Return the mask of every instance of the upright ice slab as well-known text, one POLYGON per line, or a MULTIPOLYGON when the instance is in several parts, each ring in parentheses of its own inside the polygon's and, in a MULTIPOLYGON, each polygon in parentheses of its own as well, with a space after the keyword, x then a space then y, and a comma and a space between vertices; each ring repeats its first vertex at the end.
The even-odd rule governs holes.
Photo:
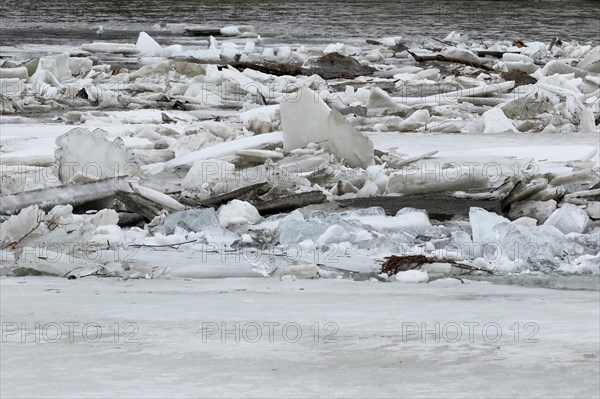
POLYGON ((590 72, 596 73, 600 73, 600 46, 596 46, 588 52, 585 56, 577 65, 578 68, 586 70, 590 72))
POLYGON ((132 153, 123 146, 123 141, 119 137, 112 142, 106 139, 108 133, 99 129, 92 132, 84 128, 75 128, 57 138, 56 143, 58 147, 55 154, 58 161, 58 175, 61 182, 76 181, 91 181, 104 178, 124 176, 140 176, 140 165, 132 153))
POLYGON ((141 55, 160 55, 162 49, 159 43, 158 43, 151 37, 145 32, 140 32, 136 45, 141 55))
POLYGON ((286 99, 281 105, 281 116, 282 120, 284 148, 286 152, 299 148, 304 148, 310 143, 318 143, 328 152, 340 159, 344 159, 349 166, 365 168, 374 163, 374 147, 370 139, 357 132, 338 111, 331 109, 319 98, 318 94, 308 88, 302 87, 293 98, 286 99))
POLYGON ((514 132, 518 132, 511 121, 506 116, 502 110, 498 108, 492 108, 483 114, 484 128, 484 133, 491 133, 514 132))

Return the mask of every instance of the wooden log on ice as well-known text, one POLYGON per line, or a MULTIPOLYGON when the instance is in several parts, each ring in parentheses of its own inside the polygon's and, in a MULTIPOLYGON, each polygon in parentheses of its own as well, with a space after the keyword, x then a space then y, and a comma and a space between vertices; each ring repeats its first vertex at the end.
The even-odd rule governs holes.
POLYGON ((465 274, 473 272, 484 272, 489 274, 493 274, 493 271, 469 265, 465 263, 459 262, 453 259, 442 259, 434 257, 429 257, 422 255, 404 255, 400 256, 392 255, 384 258, 385 260, 382 266, 380 273, 385 273, 389 275, 393 275, 403 271, 419 269, 425 264, 440 263, 447 263, 460 270, 465 274))
POLYGON ((316 74, 325 79, 353 79, 360 76, 370 76, 375 72, 375 68, 362 64, 352 57, 335 52, 326 54, 314 60, 310 60, 310 67, 304 69, 304 74, 309 76, 315 74, 316 74))
POLYGON ((259 200, 254 202, 253 204, 257 209, 261 215, 288 212, 309 205, 323 203, 328 199, 321 191, 309 191, 311 192, 298 193, 267 200, 259 200))
POLYGON ((592 189, 585 191, 581 191, 570 193, 565 195, 565 198, 584 198, 589 199, 593 201, 600 201, 600 188, 595 188, 597 189, 592 189))
POLYGON ((457 63, 481 69, 487 71, 495 71, 492 67, 477 61, 472 60, 468 60, 452 57, 445 56, 440 54, 423 56, 418 55, 414 53, 409 50, 406 51, 418 62, 435 61, 457 63))
POLYGON ((189 27, 184 29, 184 32, 189 35, 194 36, 221 36, 221 32, 220 28, 216 27, 189 27))
POLYGON ((470 207, 479 207, 495 213, 502 213, 501 202, 496 199, 483 199, 461 198, 454 197, 448 194, 438 193, 430 193, 428 194, 414 194, 399 196, 381 196, 362 198, 358 198, 336 201, 342 206, 356 208, 382 207, 388 215, 394 215, 401 209, 407 207, 426 210, 432 219, 441 220, 448 220, 457 215, 468 215, 470 207))
POLYGON ((145 219, 144 219, 143 215, 137 214, 139 213, 125 212, 118 212, 118 218, 119 216, 118 225, 120 227, 126 227, 135 226, 139 224, 139 223, 143 223, 145 219))
POLYGON ((112 178, 107 178, 101 180, 78 184, 69 184, 9 195, 0 196, 0 215, 11 215, 19 213, 22 209, 38 204, 42 210, 47 211, 58 205, 71 205, 75 208, 99 209, 113 206, 108 201, 117 198, 131 211, 141 215, 150 220, 165 209, 173 211, 183 209, 183 205, 179 203, 167 195, 148 188, 127 182, 125 178, 118 179, 112 178))
POLYGON ((122 180, 111 178, 80 184, 70 184, 36 190, 28 191, 16 194, 0 196, 0 214, 7 215, 12 215, 29 206, 38 204, 42 210, 47 211, 58 205, 64 205, 71 204, 74 208, 91 202, 109 199, 115 196, 118 191, 127 186, 122 180))
POLYGON ((256 70, 265 73, 277 76, 287 75, 294 76, 301 75, 310 76, 315 74, 325 79, 353 79, 360 76, 370 76, 375 72, 375 68, 362 64, 352 57, 336 53, 328 53, 312 61, 310 67, 303 67, 290 63, 280 63, 263 61, 255 63, 243 62, 235 62, 228 65, 239 70, 243 70, 247 68, 256 70))
POLYGON ((138 193, 125 191, 120 191, 116 193, 117 198, 126 206, 126 208, 130 211, 143 216, 146 220, 151 221, 155 217, 160 214, 163 209, 163 207, 151 200, 144 197, 138 193))
POLYGON ((501 51, 481 50, 476 50, 478 56, 480 57, 484 57, 489 56, 501 59, 501 57, 502 59, 504 54, 521 54, 521 52, 515 51, 501 51))
POLYGON ((202 200, 197 200, 185 197, 181 198, 180 201, 185 204, 192 207, 212 207, 216 208, 234 199, 236 199, 248 202, 255 206, 262 215, 272 214, 294 210, 308 205, 322 203, 326 201, 326 196, 320 191, 315 191, 279 196, 273 196, 273 198, 259 198, 266 194, 271 188, 270 184, 266 182, 262 182, 248 186, 223 194, 202 200))
POLYGON ((222 194, 202 200, 196 200, 192 198, 184 197, 179 201, 191 207, 217 207, 234 199, 250 202, 255 201, 261 195, 265 194, 271 188, 268 182, 262 182, 240 188, 227 193, 222 194))
POLYGON ((241 62, 237 62, 229 64, 230 65, 238 70, 242 71, 245 69, 252 69, 261 72, 277 76, 282 76, 287 75, 294 76, 301 75, 305 74, 303 68, 294 64, 288 63, 284 63, 268 62, 264 61, 259 63, 241 62))
POLYGON ((539 178, 532 181, 528 182, 522 180, 518 182, 515 186, 502 201, 503 209, 506 209, 511 203, 522 200, 526 199, 548 187, 548 181, 545 179, 541 179, 539 178))

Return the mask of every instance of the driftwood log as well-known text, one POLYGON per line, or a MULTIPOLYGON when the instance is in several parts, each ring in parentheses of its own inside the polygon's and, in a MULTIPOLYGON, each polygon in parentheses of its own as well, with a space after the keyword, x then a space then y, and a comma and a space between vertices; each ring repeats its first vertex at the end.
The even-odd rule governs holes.
POLYGON ((163 208, 161 205, 149 199, 143 197, 137 193, 131 192, 119 191, 117 194, 117 198, 123 203, 128 210, 135 213, 143 216, 147 220, 152 220, 155 216, 159 215, 163 208))
POLYGON ((295 194, 279 195, 275 195, 271 192, 269 192, 272 188, 266 181, 248 186, 223 194, 202 200, 198 201, 191 198, 182 197, 180 200, 183 204, 193 207, 212 207, 216 208, 234 199, 246 201, 256 207, 260 214, 267 215, 294 210, 309 205, 322 203, 326 201, 326 196, 320 191, 313 191, 295 194))
POLYGON ((452 57, 448 57, 440 54, 432 55, 421 56, 414 53, 409 50, 406 51, 418 62, 435 61, 457 63, 481 69, 487 71, 495 71, 492 67, 477 61, 472 60, 468 60, 452 57))
POLYGON ((199 26, 201 27, 189 27, 185 29, 184 30, 185 33, 192 36, 222 36, 220 28, 216 27, 203 27, 199 26))
POLYGON ((326 196, 320 191, 311 191, 309 192, 299 193, 266 200, 260 199, 252 204, 256 207, 260 214, 265 215, 291 211, 308 205, 323 203, 327 200, 326 196))
POLYGON ((520 52, 516 51, 501 51, 481 50, 477 50, 477 55, 480 57, 484 57, 488 56, 498 58, 500 59, 503 58, 503 55, 508 53, 509 54, 520 54, 520 52))
POLYGON ((236 62, 229 65, 239 70, 243 70, 247 68, 256 70, 265 73, 277 76, 288 75, 294 76, 301 75, 310 76, 315 74, 325 79, 352 79, 361 76, 370 76, 375 72, 375 68, 362 64, 352 57, 336 53, 329 53, 311 61, 310 67, 304 67, 291 63, 279 63, 263 61, 255 63, 243 62, 236 62))
POLYGON ((271 186, 266 182, 261 182, 234 190, 230 192, 218 195, 202 200, 196 200, 192 198, 184 197, 180 197, 180 202, 191 207, 217 207, 234 199, 251 202, 261 195, 267 193, 271 186))
POLYGON ((101 201, 115 196, 119 190, 127 188, 125 184, 122 180, 112 178, 108 178, 100 181, 80 184, 71 184, 29 191, 21 193, 0 196, 0 214, 5 215, 10 215, 18 213, 23 209, 33 205, 38 204, 42 210, 47 211, 58 205, 63 205, 70 204, 76 207, 94 201, 101 201))
POLYGON ((254 62, 244 62, 236 61, 229 63, 214 60, 198 59, 194 57, 174 57, 173 61, 181 61, 200 64, 213 64, 218 66, 218 68, 224 68, 229 65, 238 70, 250 69, 277 76, 282 76, 286 75, 295 76, 301 75, 310 76, 315 74, 325 79, 352 79, 361 76, 371 76, 377 69, 361 63, 352 57, 336 53, 329 53, 315 59, 310 60, 310 66, 304 67, 292 62, 284 63, 274 62, 266 60, 262 60, 254 62))
POLYGON ((402 271, 412 270, 421 268, 424 264, 443 263, 447 263, 457 268, 470 272, 478 271, 490 274, 494 272, 458 262, 452 259, 441 259, 433 257, 429 257, 422 255, 413 255, 399 256, 393 255, 385 258, 385 261, 382 266, 381 273, 385 273, 389 276, 402 271))
POLYGON ((230 63, 232 67, 241 71, 245 69, 251 69, 268 74, 279 76, 289 75, 292 76, 302 75, 305 74, 303 68, 297 65, 289 63, 282 63, 268 62, 264 61, 259 63, 241 62, 230 63))

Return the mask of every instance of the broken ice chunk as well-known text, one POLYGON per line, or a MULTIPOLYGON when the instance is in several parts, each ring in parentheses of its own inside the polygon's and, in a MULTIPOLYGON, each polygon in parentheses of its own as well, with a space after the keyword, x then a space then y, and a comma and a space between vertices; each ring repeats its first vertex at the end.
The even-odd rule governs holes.
POLYGON ((589 221, 589 218, 586 212, 575 205, 566 203, 551 214, 545 222, 544 225, 549 226, 553 226, 565 234, 572 233, 582 233, 585 229, 589 221))
POLYGON ((216 136, 221 138, 225 140, 232 138, 236 135, 234 130, 228 125, 221 122, 215 121, 202 121, 197 124, 197 126, 201 127, 209 131, 216 136))
MULTIPOLYGON (((492 228, 498 240, 493 244, 497 246, 501 253, 491 257, 491 253, 487 250, 482 254, 493 264, 501 258, 507 258, 516 263, 513 267, 526 263, 528 267, 538 271, 541 266, 544 272, 548 272, 555 267, 554 262, 555 257, 562 254, 570 248, 565 236, 558 230, 550 226, 529 227, 512 223, 501 223, 492 228)), ((512 271, 507 269, 504 271, 512 271)))
POLYGON ((427 271, 415 270, 408 270, 406 271, 401 271, 395 274, 390 280, 399 282, 408 283, 427 283, 429 280, 429 276, 427 271))
POLYGON ((98 226, 109 225, 117 225, 119 218, 118 214, 115 210, 109 209, 103 209, 88 218, 85 222, 86 228, 96 229, 98 226))
POLYGON ((154 55, 159 56, 162 50, 162 49, 159 43, 157 43, 154 39, 144 32, 140 32, 136 45, 138 50, 141 55, 154 55))
POLYGON ((387 218, 381 215, 382 208, 370 208, 367 210, 361 210, 338 213, 328 213, 320 211, 309 212, 304 216, 300 211, 296 210, 280 220, 278 228, 278 240, 281 244, 298 243, 307 240, 311 240, 315 242, 340 242, 347 241, 352 243, 365 240, 366 234, 365 234, 368 229, 363 223, 373 222, 375 224, 381 224, 381 218, 387 218), (334 238, 334 233, 340 235, 334 238))
POLYGON ((53 76, 60 81, 71 78, 71 71, 69 67, 69 53, 57 54, 59 55, 48 56, 40 58, 36 72, 30 78, 33 83, 40 80, 36 78, 45 71, 50 73, 53 76))
POLYGON ((248 224, 254 224, 260 222, 262 219, 257 209, 251 204, 245 201, 234 199, 227 204, 220 207, 218 212, 218 216, 221 224, 226 227, 248 224))
POLYGON ((282 140, 282 136, 281 132, 274 132, 259 135, 241 138, 200 149, 200 150, 177 157, 165 163, 163 168, 169 169, 188 164, 204 159, 225 157, 235 154, 236 151, 252 148, 267 144, 272 144, 276 145, 280 144, 282 140))
POLYGON ((29 77, 27 68, 23 66, 22 67, 6 68, 0 68, 0 79, 26 79, 29 77))
POLYGON ((511 204, 511 208, 509 214, 510 218, 518 218, 524 216, 530 217, 536 220, 537 222, 542 223, 549 217, 556 208, 557 204, 555 200, 550 199, 546 201, 521 201, 511 204))
POLYGON ((136 45, 132 44, 113 43, 103 42, 96 42, 82 45, 80 49, 93 53, 110 53, 127 55, 138 54, 139 50, 136 45))
POLYGON ((73 212, 73 206, 69 204, 70 205, 58 205, 54 207, 48 212, 47 219, 47 223, 50 227, 50 225, 56 225, 70 221, 73 217, 72 210, 73 212))
POLYGON ((124 238, 124 234, 120 227, 116 225, 102 225, 97 227, 93 235, 90 239, 90 243, 97 244, 103 246, 110 246, 121 242, 124 238))
POLYGON ((587 254, 580 256, 574 260, 563 263, 560 267, 559 270, 563 272, 570 273, 587 274, 600 275, 600 253, 596 255, 591 255, 587 254))
POLYGON ((465 33, 455 32, 457 31, 451 31, 444 39, 444 41, 457 42, 464 42, 468 41, 469 36, 465 33))
POLYGON ((598 128, 596 126, 595 121, 594 114, 591 108, 585 107, 579 114, 579 131, 583 133, 592 132, 598 132, 598 128))
POLYGON ((398 129, 402 131, 414 131, 424 126, 429 122, 430 118, 430 113, 426 109, 422 109, 416 111, 409 117, 403 121, 399 124, 398 129))
POLYGON ((534 60, 538 60, 544 58, 547 54, 547 44, 540 42, 527 42, 525 47, 520 48, 521 54, 528 56, 534 59, 534 60))
POLYGON ((584 57, 577 65, 578 68, 586 70, 590 72, 596 73, 600 73, 600 46, 596 46, 587 53, 584 57))
MULTIPOLYGON (((25 246, 22 253, 29 255, 27 256, 22 256, 19 261, 18 266, 23 269, 31 269, 36 271, 42 275, 50 275, 64 277, 68 274, 84 271, 91 273, 101 269, 102 265, 96 262, 92 259, 86 259, 78 257, 68 256, 59 251, 54 251, 52 246, 41 251, 39 247, 29 247, 25 246)), ((59 250, 62 247, 58 246, 59 250)))
POLYGON ((250 163, 263 163, 269 159, 274 160, 279 160, 284 158, 283 152, 272 151, 268 150, 248 149, 250 150, 240 150, 236 151, 236 155, 241 158, 242 161, 250 163))
POLYGON ((229 177, 233 177, 235 170, 235 165, 218 159, 208 159, 194 162, 193 166, 190 169, 182 182, 182 187, 188 190, 195 190, 200 188, 205 183, 224 181, 229 177))
POLYGON ((93 62, 90 58, 76 57, 70 57, 68 60, 68 65, 72 75, 75 76, 81 76, 85 75, 90 72, 93 66, 93 62))
POLYGON ((40 209, 38 205, 32 205, 20 211, 18 215, 13 215, 0 225, 0 241, 3 242, 6 240, 14 241, 19 240, 38 229, 40 230, 36 233, 47 231, 41 223, 44 219, 45 213, 40 209))
POLYGON ((284 148, 286 152, 299 148, 304 148, 310 143, 319 143, 326 151, 347 162, 349 166, 365 168, 370 165, 374 164, 374 149, 372 141, 355 130, 338 111, 330 109, 319 97, 315 92, 303 86, 296 94, 295 98, 288 98, 280 104, 282 121, 284 148))
POLYGON ((245 125, 248 130, 256 134, 260 134, 267 133, 271 132, 275 130, 277 124, 271 120, 268 116, 260 114, 252 116, 245 125))
POLYGON ((162 228, 165 234, 171 234, 175 231, 175 227, 178 226, 179 222, 184 222, 186 227, 191 231, 200 232, 208 228, 212 228, 221 227, 219 220, 215 211, 213 208, 208 208, 204 209, 196 209, 176 212, 167 216, 164 221, 162 228))
POLYGON ((518 131, 511 121, 506 116, 503 111, 499 108, 492 108, 483 114, 484 128, 484 133, 493 133, 514 132, 518 132, 518 131))
POLYGON ((375 86, 371 88, 366 106, 368 108, 390 108, 395 109, 399 107, 399 106, 390 96, 387 92, 378 87, 375 86))
POLYGON ((482 257, 484 252, 484 248, 490 245, 495 246, 493 254, 488 254, 494 257, 497 255, 495 251, 498 245, 498 239, 494 227, 499 224, 504 223, 510 223, 509 220, 496 214, 477 207, 471 207, 469 214, 469 218, 472 230, 472 239, 475 244, 474 249, 474 258, 482 257))
POLYGON ((442 168, 436 160, 426 160, 419 164, 415 164, 403 167, 399 172, 391 173, 388 182, 386 189, 386 193, 396 193, 409 194, 424 193, 438 191, 454 191, 478 188, 487 188, 491 187, 492 183, 482 172, 482 168, 478 166, 470 170, 463 168, 459 165, 446 164, 442 168))
POLYGON ((267 98, 272 94, 267 87, 260 83, 251 79, 234 68, 229 65, 227 69, 223 69, 221 72, 223 77, 237 84, 238 86, 236 90, 249 93, 253 95, 258 95, 259 93, 263 96, 267 98))
POLYGON ((58 148, 55 153, 58 163, 58 175, 61 182, 68 182, 77 177, 89 180, 94 180, 112 177, 127 176, 141 176, 140 166, 132 152, 124 147, 122 140, 118 138, 111 142, 106 139, 108 133, 99 129, 92 132, 84 128, 75 128, 57 138, 56 143, 58 148))
POLYGON ((326 47, 323 51, 324 54, 335 53, 342 53, 343 51, 344 45, 345 44, 337 42, 339 43, 332 43, 326 46, 326 47))
POLYGON ((354 241, 354 235, 350 233, 340 225, 335 224, 331 226, 322 234, 318 238, 316 242, 323 244, 339 243, 342 242, 347 241, 351 242, 354 241))
POLYGON ((230 26, 226 26, 220 29, 220 31, 221 35, 226 36, 236 36, 241 35, 241 33, 237 26, 231 25, 230 26))
POLYGON ((207 242, 212 245, 219 244, 231 245, 235 241, 239 239, 239 235, 224 228, 219 220, 216 211, 212 208, 206 208, 202 209, 195 209, 176 212, 169 215, 163 220, 162 230, 167 234, 173 234, 177 228, 192 232, 204 233, 207 242))
POLYGON ((402 208, 396 213, 395 218, 396 220, 394 224, 398 223, 396 224, 399 226, 413 227, 420 226, 422 227, 431 226, 431 223, 428 216, 427 212, 424 210, 412 208, 402 208))

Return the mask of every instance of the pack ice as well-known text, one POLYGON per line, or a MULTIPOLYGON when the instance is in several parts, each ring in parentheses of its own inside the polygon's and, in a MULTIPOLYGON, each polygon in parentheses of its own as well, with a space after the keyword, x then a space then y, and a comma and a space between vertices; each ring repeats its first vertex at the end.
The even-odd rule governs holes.
POLYGON ((508 40, 475 39, 454 31, 442 41, 430 39, 418 42, 400 36, 371 38, 365 43, 268 44, 249 26, 217 27, 187 26, 188 34, 207 33, 206 39, 167 46, 141 31, 135 43, 95 42, 29 58, 24 53, 1 60, 0 79, 2 115, 0 203, 3 274, 23 275, 40 273, 73 278, 91 275, 116 276, 128 278, 270 276, 280 278, 332 278, 428 284, 442 277, 553 276, 598 275, 600 199, 598 137, 600 76, 598 46, 555 40, 552 45, 526 40, 521 47, 508 40), (137 253, 139 263, 114 256, 137 253), (54 245, 59 242, 77 242, 67 249, 54 245), (60 261, 49 263, 47 251, 60 261))

